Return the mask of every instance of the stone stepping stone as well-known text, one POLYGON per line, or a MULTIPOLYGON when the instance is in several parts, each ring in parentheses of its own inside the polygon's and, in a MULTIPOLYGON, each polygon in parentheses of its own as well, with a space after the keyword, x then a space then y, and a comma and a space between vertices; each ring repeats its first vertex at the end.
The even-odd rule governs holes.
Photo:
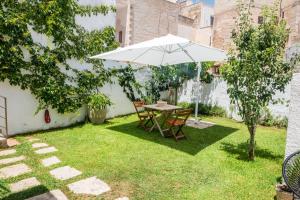
POLYGON ((32 171, 26 164, 22 163, 20 164, 18 164, 10 166, 5 167, 0 169, 0 178, 6 179, 9 178, 14 177, 31 172, 32 171))
POLYGON ((21 144, 20 143, 20 142, 13 138, 9 138, 8 140, 7 138, 7 146, 9 147, 13 147, 21 144))
POLYGON ((21 191, 37 186, 41 184, 35 177, 31 177, 33 178, 28 178, 15 183, 10 184, 9 187, 12 193, 13 192, 17 192, 21 191))
POLYGON ((58 150, 54 147, 46 147, 48 148, 43 148, 35 151, 36 154, 45 154, 53 152, 56 152, 58 150))
POLYGON ((14 149, 10 149, 6 150, 0 151, 0 156, 4 156, 14 154, 16 153, 16 150, 14 149))
POLYGON ((42 160, 42 164, 43 166, 48 167, 61 162, 56 156, 51 156, 53 157, 46 158, 42 160))
POLYGON ((51 170, 50 173, 54 178, 61 180, 66 180, 77 176, 83 173, 79 171, 74 168, 73 168, 69 166, 63 166, 65 167, 61 167, 51 170))
POLYGON ((27 200, 68 200, 68 199, 65 195, 61 190, 52 190, 48 192, 37 196, 26 199, 27 200))
POLYGON ((129 198, 127 197, 120 197, 116 199, 114 200, 129 200, 129 198))
POLYGON ((111 188, 104 182, 100 180, 95 177, 89 177, 91 178, 84 179, 73 183, 68 185, 68 187, 73 193, 78 194, 97 195, 95 196, 102 194, 111 190, 111 188))
POLYGON ((26 138, 29 142, 33 142, 41 140, 39 138, 35 138, 31 136, 27 136, 26 138))
POLYGON ((3 159, 0 160, 0 165, 3 165, 13 163, 24 160, 25 158, 25 156, 17 156, 19 157, 15 157, 3 159))
POLYGON ((33 143, 32 146, 32 148, 39 148, 44 147, 48 147, 48 144, 44 143, 33 143))

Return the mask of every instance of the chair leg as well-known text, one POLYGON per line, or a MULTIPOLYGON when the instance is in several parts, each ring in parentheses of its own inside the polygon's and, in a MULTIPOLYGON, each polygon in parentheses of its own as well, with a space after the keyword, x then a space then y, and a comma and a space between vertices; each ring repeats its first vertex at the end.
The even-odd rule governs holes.
POLYGON ((179 126, 177 132, 176 133, 176 137, 177 139, 186 138, 186 137, 183 131, 182 132, 183 125, 181 126, 179 126))

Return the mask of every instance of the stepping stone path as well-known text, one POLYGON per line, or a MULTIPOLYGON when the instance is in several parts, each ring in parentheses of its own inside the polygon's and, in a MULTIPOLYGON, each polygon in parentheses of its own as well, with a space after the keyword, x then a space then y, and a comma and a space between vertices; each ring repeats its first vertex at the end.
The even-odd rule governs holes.
POLYGON ((14 154, 16 153, 16 150, 14 149, 10 149, 6 150, 0 151, 0 156, 4 156, 14 154))
POLYGON ((25 156, 17 156, 19 157, 15 157, 3 159, 0 160, 0 165, 3 165, 13 163, 24 160, 25 158, 25 156))
POLYGON ((48 167, 61 162, 56 156, 53 156, 42 160, 42 162, 43 166, 48 167))
POLYGON ((61 190, 53 190, 51 191, 34 197, 32 197, 25 200, 68 200, 68 199, 61 190))
POLYGON ((44 143, 34 143, 33 145, 32 143, 32 148, 39 148, 44 147, 48 147, 48 144, 44 143))
POLYGON ((15 183, 10 184, 9 187, 12 193, 13 192, 17 192, 21 191, 37 186, 41 184, 35 177, 31 177, 33 178, 28 178, 15 183))
MULTIPOLYGON (((102 194, 111 190, 108 184, 107 184, 95 176, 94 177, 86 178, 70 184, 68 186, 69 190, 76 194, 80 194, 91 195, 97 196, 102 194)), ((0 169, 0 179, 5 179, 19 176, 28 173, 32 171, 25 163, 21 163, 8 166, 4 167, 0 169)), ((76 169, 69 166, 65 166, 51 170, 50 173, 55 179, 62 180, 67 180, 78 176, 82 174, 82 172, 76 169)), ((35 176, 30 178, 27 178, 14 183, 9 184, 10 191, 14 193, 19 192, 41 185, 35 176)), ((32 144, 32 148, 37 150, 33 151, 37 154, 45 154, 54 152, 58 151, 54 146, 49 147, 47 143, 38 142, 40 139, 29 136, 27 138, 29 142, 37 142, 32 144)), ((65 194, 60 190, 52 190, 52 191, 29 198, 26 200, 68 200, 65 194)), ((45 167, 48 167, 56 164, 61 163, 60 159, 55 156, 50 156, 52 157, 45 158, 41 160, 41 164, 45 167)), ((0 165, 4 165, 13 163, 27 159, 22 155, 8 158, 0 159, 0 165)), ((11 155, 16 153, 16 149, 9 149, 7 150, 0 151, 0 156, 4 156, 11 155)), ((115 200, 129 200, 129 197, 120 197, 115 200)), ((12 140, 12 143, 19 143, 15 140, 12 140)))
POLYGON ((91 177, 91 178, 84 179, 73 183, 68 185, 68 187, 70 190, 76 194, 80 194, 95 195, 99 195, 103 193, 107 192, 111 190, 109 186, 104 182, 100 180, 95 177, 91 177))
POLYGON ((49 147, 47 148, 43 148, 35 151, 36 154, 45 154, 55 152, 58 150, 54 147, 49 147))
POLYGON ((0 169, 0 178, 6 179, 9 178, 14 177, 31 172, 32 171, 26 164, 22 163, 20 164, 18 164, 6 167, 0 169))
POLYGON ((65 166, 63 167, 57 168, 50 171, 50 174, 55 178, 61 180, 66 180, 72 178, 81 174, 83 173, 79 171, 74 168, 73 168, 69 166, 65 166))
POLYGON ((116 200, 129 200, 129 198, 127 197, 122 197, 115 199, 116 200))

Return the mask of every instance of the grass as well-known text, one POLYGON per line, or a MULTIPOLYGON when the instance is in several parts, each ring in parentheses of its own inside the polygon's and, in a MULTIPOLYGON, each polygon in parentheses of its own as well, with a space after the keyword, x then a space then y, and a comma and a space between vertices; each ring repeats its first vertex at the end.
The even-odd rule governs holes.
POLYGON ((22 135, 16 138, 24 143, 17 148, 18 154, 27 156, 26 163, 33 168, 33 173, 0 182, 0 198, 5 199, 21 199, 53 189, 60 189, 71 199, 114 199, 121 196, 127 196, 131 199, 157 199, 161 200, 188 199, 223 199, 261 199, 273 199, 275 192, 274 187, 276 180, 281 174, 281 165, 284 155, 286 131, 282 129, 262 127, 258 127, 256 139, 257 143, 256 158, 255 162, 248 162, 246 153, 248 134, 243 124, 224 118, 212 118, 206 117, 205 120, 215 122, 216 126, 204 129, 184 128, 189 139, 177 142, 169 138, 162 138, 158 132, 148 133, 136 128, 137 122, 136 115, 112 119, 104 125, 95 126, 90 124, 48 132, 41 132, 34 135, 42 141, 54 146, 60 151, 53 153, 64 162, 49 168, 43 167, 40 163, 41 158, 48 157, 34 154, 29 142, 22 135), (112 191, 98 198, 74 195, 67 189, 67 184, 89 176, 97 176, 111 186, 112 191), (8 184, 34 175, 44 186, 16 194, 11 194, 7 189, 8 184), (69 165, 83 172, 79 177, 66 181, 57 181, 49 175, 49 169, 69 165))

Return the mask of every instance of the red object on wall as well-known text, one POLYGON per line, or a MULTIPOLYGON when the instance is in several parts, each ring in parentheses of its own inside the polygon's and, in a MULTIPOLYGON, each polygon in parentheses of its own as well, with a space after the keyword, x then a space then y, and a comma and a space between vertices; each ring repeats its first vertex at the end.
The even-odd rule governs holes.
POLYGON ((51 122, 51 119, 50 114, 48 109, 46 109, 44 115, 45 124, 46 122, 47 124, 51 122))

